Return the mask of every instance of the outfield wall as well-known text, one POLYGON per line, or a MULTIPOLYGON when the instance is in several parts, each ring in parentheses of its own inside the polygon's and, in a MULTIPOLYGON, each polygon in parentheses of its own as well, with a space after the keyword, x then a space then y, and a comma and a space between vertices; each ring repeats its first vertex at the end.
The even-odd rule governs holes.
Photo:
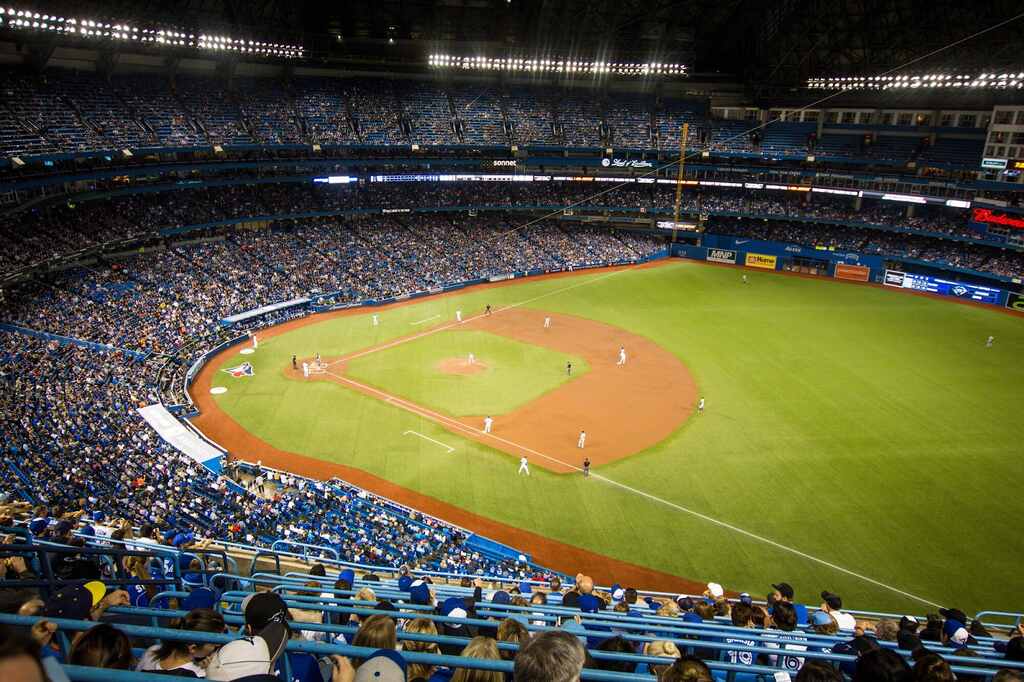
MULTIPOLYGON (((761 270, 794 272, 857 282, 867 282, 941 296, 946 296, 1024 312, 1024 295, 994 287, 982 286, 910 272, 910 268, 895 270, 886 267, 886 259, 878 255, 810 248, 786 243, 733 237, 724 235, 705 234, 702 245, 672 244, 672 256, 723 264, 736 265, 761 270), (819 264, 815 269, 806 264, 812 263, 819 264)), ((920 263, 935 271, 935 265, 905 258, 904 265, 920 263)))

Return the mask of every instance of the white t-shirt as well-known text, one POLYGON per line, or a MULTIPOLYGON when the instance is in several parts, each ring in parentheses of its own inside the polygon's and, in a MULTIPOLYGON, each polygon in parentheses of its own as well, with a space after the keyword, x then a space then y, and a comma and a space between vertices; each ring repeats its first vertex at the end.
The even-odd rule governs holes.
MULTIPOLYGON (((136 666, 135 670, 138 672, 165 672, 168 670, 163 668, 155 656, 161 645, 154 645, 146 650, 136 666)), ((185 670, 193 673, 200 678, 205 678, 206 670, 191 661, 170 670, 185 670)))
POLYGON ((522 457, 520 461, 520 465, 522 466, 526 466, 528 462, 527 458, 526 457, 522 457))
POLYGON ((837 610, 831 610, 830 614, 836 621, 840 630, 853 630, 856 626, 856 619, 850 614, 837 610))

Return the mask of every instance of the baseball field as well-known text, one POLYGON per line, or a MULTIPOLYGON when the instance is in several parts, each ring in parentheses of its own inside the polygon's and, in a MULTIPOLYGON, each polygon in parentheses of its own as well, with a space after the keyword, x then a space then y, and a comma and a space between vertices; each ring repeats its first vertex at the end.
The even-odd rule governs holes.
POLYGON ((606 270, 486 286, 390 307, 335 313, 295 321, 261 334, 258 350, 242 355, 238 346, 218 356, 201 372, 192 391, 202 411, 195 424, 236 455, 310 475, 343 477, 533 553, 536 561, 568 572, 589 571, 600 579, 646 580, 670 590, 712 580, 762 597, 773 581, 794 584, 798 600, 816 604, 823 588, 838 592, 848 607, 923 613, 938 606, 1024 610, 1021 572, 1021 438, 1016 422, 1024 389, 1024 320, 998 311, 874 287, 748 271, 745 285, 738 269, 675 260, 655 266, 606 270), (255 376, 236 378, 221 370, 251 361, 255 376), (320 353, 325 368, 305 379, 300 367, 320 353), (593 462, 593 475, 585 479, 578 470, 585 453, 593 462), (520 456, 529 458, 530 476, 516 474, 520 456), (484 416, 494 418, 493 434, 482 434, 484 416), (586 449, 576 448, 579 430, 587 431, 586 449), (698 416, 695 401, 703 395, 707 410, 698 416), (620 346, 629 360, 618 365, 620 346))

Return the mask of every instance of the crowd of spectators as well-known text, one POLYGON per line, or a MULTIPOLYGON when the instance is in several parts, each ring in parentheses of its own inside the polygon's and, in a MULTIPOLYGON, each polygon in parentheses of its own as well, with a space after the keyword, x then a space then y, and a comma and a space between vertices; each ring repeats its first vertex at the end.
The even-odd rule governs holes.
MULTIPOLYGON (((112 241, 154 234, 159 230, 217 221, 294 213, 367 208, 426 208, 470 205, 563 207, 568 205, 657 209, 667 209, 674 205, 674 189, 664 185, 627 185, 595 196, 595 185, 583 183, 485 183, 376 185, 340 188, 285 182, 264 182, 124 195, 109 199, 65 203, 33 208, 0 222, 0 232, 11 245, 0 257, 0 269, 7 270, 112 241)), ((900 207, 869 205, 856 209, 851 201, 815 197, 811 202, 782 194, 759 195, 727 190, 684 194, 683 210, 689 213, 739 212, 758 215, 816 217, 976 237, 980 235, 966 228, 963 212, 951 210, 920 211, 910 219, 900 207)))
POLYGON ((406 563, 456 572, 516 577, 530 569, 525 565, 465 548, 466 534, 442 522, 395 505, 339 480, 323 482, 263 470, 243 476, 235 468, 228 471, 247 486, 235 485, 229 477, 215 475, 153 434, 135 409, 154 402, 154 388, 137 360, 114 351, 95 350, 10 332, 0 333, 0 442, 4 443, 0 495, 5 500, 28 499, 34 503, 33 517, 37 526, 64 536, 70 528, 69 519, 89 521, 92 533, 105 537, 121 528, 120 540, 131 525, 147 528, 142 534, 168 546, 179 546, 203 537, 270 547, 277 539, 328 546, 351 562, 396 567, 406 563))
POLYGON ((10 290, 4 318, 25 327, 126 349, 164 353, 173 351, 186 339, 216 329, 220 320, 232 314, 308 295, 332 294, 335 303, 387 298, 453 283, 537 269, 548 270, 641 259, 660 249, 660 237, 630 235, 608 230, 567 232, 555 221, 543 221, 523 230, 512 218, 488 213, 475 219, 462 214, 368 215, 280 221, 269 229, 229 229, 206 238, 169 241, 136 255, 106 258, 87 267, 72 268, 54 276, 33 280, 10 290))
POLYGON ((772 122, 762 129, 757 121, 720 120, 707 116, 703 104, 648 95, 597 93, 573 88, 495 85, 481 87, 403 79, 296 77, 284 81, 268 78, 221 78, 180 74, 171 80, 164 74, 103 75, 54 68, 39 74, 15 68, 0 72, 0 86, 6 95, 0 111, 0 154, 11 155, 133 148, 250 144, 494 145, 525 144, 677 150, 682 124, 690 124, 689 149, 802 156, 815 151, 823 156, 907 162, 918 157, 972 166, 979 162, 983 140, 941 139, 934 145, 925 145, 903 128, 893 126, 892 135, 880 134, 874 144, 865 144, 861 135, 826 134, 814 147, 814 123, 772 122))
POLYGON ((854 227, 780 220, 769 221, 721 218, 715 217, 707 226, 707 231, 719 234, 796 244, 816 248, 878 255, 893 259, 909 259, 1009 277, 1019 277, 1024 271, 1024 254, 995 247, 934 239, 926 237, 854 227))
MULTIPOLYGON (((297 682, 347 682, 372 679, 381 682, 578 682, 585 670, 648 676, 659 682, 714 682, 724 671, 714 673, 707 662, 724 661, 740 681, 767 676, 799 682, 933 682, 971 681, 1020 682, 1024 677, 1019 666, 1024 660, 1024 626, 1011 627, 1006 636, 994 637, 985 625, 956 608, 943 608, 921 620, 917 617, 857 619, 836 593, 826 590, 810 604, 801 603, 789 582, 774 583, 765 602, 754 601, 747 593, 728 599, 719 583, 708 583, 701 595, 670 597, 641 596, 636 588, 613 585, 606 591, 581 572, 566 586, 560 577, 533 573, 528 581, 498 583, 466 576, 456 585, 414 575, 406 565, 399 568, 397 580, 313 563, 306 583, 291 582, 288 592, 254 592, 225 614, 210 608, 218 593, 208 588, 196 589, 181 605, 186 615, 172 622, 172 630, 227 634, 227 617, 241 617, 243 639, 224 638, 221 644, 189 643, 188 637, 133 643, 121 626, 138 606, 154 606, 145 587, 119 589, 82 555, 75 569, 91 581, 70 583, 49 594, 12 588, 2 594, 5 611, 38 619, 22 634, 3 626, 0 671, 35 670, 37 676, 16 678, 40 682, 61 663, 221 680, 250 679, 244 675, 282 673, 284 661, 297 682), (324 659, 284 646, 291 640, 360 647, 374 653, 352 660, 335 655, 324 659), (85 627, 67 650, 57 646, 57 617, 82 622, 85 627), (472 670, 468 659, 510 662, 511 672, 472 670), (407 661, 406 654, 442 654, 463 659, 429 663, 407 661), (10 659, 20 655, 28 658, 15 669, 10 659)), ((1 511, 9 522, 20 517, 43 538, 68 543, 69 521, 52 522, 9 505, 1 511)), ((15 582, 32 580, 39 567, 16 556, 3 564, 3 576, 15 582)), ((129 525, 116 529, 139 549, 159 550, 158 537, 132 537, 129 525)), ((143 558, 121 559, 133 577, 150 578, 143 558)), ((187 540, 180 544, 183 564, 195 547, 187 540)))

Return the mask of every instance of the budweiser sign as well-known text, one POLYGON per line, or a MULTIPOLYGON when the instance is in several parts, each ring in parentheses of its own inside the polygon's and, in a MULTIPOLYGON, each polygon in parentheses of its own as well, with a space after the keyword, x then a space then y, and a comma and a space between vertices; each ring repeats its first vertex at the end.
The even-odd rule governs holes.
POLYGON ((1012 217, 1004 213, 999 213, 987 208, 975 208, 973 211, 973 221, 980 222, 1003 225, 1018 229, 1024 229, 1024 217, 1012 217))

